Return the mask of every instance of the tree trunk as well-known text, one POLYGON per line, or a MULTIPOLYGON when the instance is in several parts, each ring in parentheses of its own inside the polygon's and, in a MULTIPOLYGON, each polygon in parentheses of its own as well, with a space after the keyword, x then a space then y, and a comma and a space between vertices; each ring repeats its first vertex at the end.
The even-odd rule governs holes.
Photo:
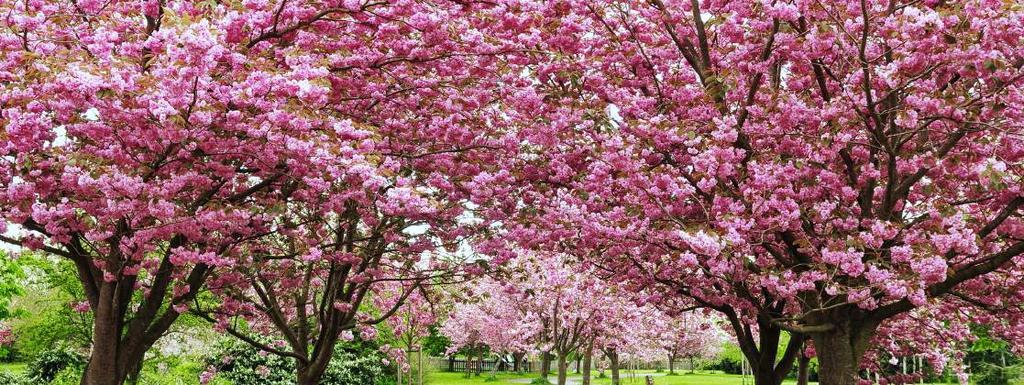
POLYGON ((541 378, 548 378, 550 371, 551 359, 551 355, 549 351, 542 352, 541 365, 540 372, 541 378))
POLYGON ((757 323, 757 334, 753 333, 752 328, 737 316, 735 312, 725 312, 735 334, 741 350, 748 363, 755 385, 780 385, 793 366, 803 344, 805 337, 799 334, 790 334, 790 340, 780 356, 779 345, 783 331, 767 317, 759 317, 757 323))
POLYGON ((521 353, 513 353, 513 371, 517 373, 520 372, 520 366, 523 359, 523 354, 521 353))
POLYGON ((691 356, 688 358, 690 367, 689 371, 691 375, 692 374, 695 373, 695 360, 693 356, 691 356))
POLYGON ((558 362, 557 385, 566 385, 568 370, 568 365, 567 358, 565 353, 559 353, 558 358, 558 362))
POLYGON ((836 326, 829 331, 811 334, 816 349, 819 365, 819 383, 826 385, 854 385, 858 383, 860 378, 858 371, 860 361, 877 329, 877 323, 871 323, 851 317, 850 312, 844 312, 832 318, 832 324, 836 326))
POLYGON ((798 370, 797 385, 808 385, 809 381, 809 370, 810 358, 803 354, 801 354, 798 361, 798 370))
POLYGON ((149 346, 135 346, 130 349, 121 342, 121 336, 124 330, 120 318, 121 312, 114 300, 116 288, 112 283, 106 283, 102 286, 94 313, 92 349, 88 363, 81 380, 81 385, 120 385, 125 382, 129 373, 141 367, 145 352, 149 346))
POLYGON ((858 383, 859 377, 857 368, 859 359, 855 354, 848 338, 844 341, 845 336, 838 333, 831 333, 812 336, 818 353, 819 371, 819 382, 828 385, 854 385, 858 383))
POLYGON ((583 357, 582 380, 582 385, 591 385, 591 370, 593 362, 593 341, 590 341, 587 346, 586 350, 583 357))
POLYGON ((484 351, 483 347, 479 347, 479 353, 477 357, 477 363, 475 373, 475 375, 479 377, 481 375, 483 367, 484 357, 484 351))
MULTIPOLYGON (((297 374, 296 385, 319 385, 326 370, 327 365, 324 363, 312 363, 308 365, 303 365, 301 364, 297 365, 297 374)), ((399 369, 399 374, 401 370, 399 369)))
MULTIPOLYGON (((103 273, 83 258, 75 260, 79 279, 88 298, 94 316, 91 354, 79 384, 86 385, 123 385, 130 374, 141 368, 147 350, 170 329, 179 316, 178 312, 165 306, 173 280, 174 270, 168 256, 165 256, 152 280, 149 292, 142 296, 142 302, 133 302, 134 295, 138 292, 136 288, 137 276, 117 276, 114 281, 99 280, 103 273)), ((195 297, 209 273, 209 266, 198 264, 188 273, 185 281, 189 290, 187 294, 170 301, 171 305, 186 304, 195 297)), ((172 249, 184 238, 176 237, 171 243, 172 249)))
POLYGON ((127 378, 126 383, 130 385, 137 385, 139 382, 141 376, 141 372, 143 363, 141 361, 139 364, 129 370, 127 378))
POLYGON ((668 358, 668 364, 669 374, 675 374, 674 369, 674 363, 675 359, 674 355, 669 355, 668 358))
POLYGON ((612 385, 620 385, 619 359, 617 352, 612 348, 605 353, 609 360, 609 364, 611 372, 611 381, 612 385))
POLYGON ((581 373, 581 366, 582 356, 578 354, 577 353, 576 362, 575 373, 581 373))

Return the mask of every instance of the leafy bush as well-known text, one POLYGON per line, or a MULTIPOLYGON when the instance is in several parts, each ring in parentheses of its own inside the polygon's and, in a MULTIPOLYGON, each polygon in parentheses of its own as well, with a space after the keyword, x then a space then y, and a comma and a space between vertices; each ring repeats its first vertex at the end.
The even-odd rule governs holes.
MULTIPOLYGON (((293 360, 266 353, 242 342, 230 340, 221 344, 215 355, 207 360, 208 364, 218 369, 218 376, 238 385, 258 384, 263 385, 294 385, 296 372, 293 360)), ((339 344, 320 384, 325 385, 391 385, 391 369, 386 364, 386 357, 369 344, 355 345, 345 345, 339 344)))
POLYGON ((0 384, 9 385, 15 385, 24 384, 28 382, 21 376, 11 373, 4 372, 0 372, 0 384))
POLYGON ((343 347, 337 350, 320 384, 325 385, 384 385, 388 383, 390 378, 389 368, 384 364, 386 357, 378 351, 364 348, 360 349, 353 349, 349 347, 343 347))
POLYGON ((718 370, 728 374, 740 374, 742 371, 742 362, 731 357, 722 357, 716 362, 712 364, 708 365, 707 369, 718 370))
POLYGON ((30 362, 27 368, 27 377, 36 383, 49 383, 54 381, 58 374, 66 369, 77 372, 80 372, 84 366, 85 360, 78 354, 68 349, 62 348, 53 349, 45 351, 37 356, 34 360, 30 362))
POLYGON ((973 382, 979 385, 1006 385, 1011 383, 1011 381, 1019 377, 1020 373, 1020 368, 1014 367, 1006 367, 990 364, 983 364, 974 373, 973 382))
POLYGON ((14 337, 13 350, 17 352, 17 358, 30 360, 59 344, 73 348, 87 349, 91 345, 92 329, 92 312, 77 312, 70 305, 85 300, 84 290, 77 277, 77 268, 68 260, 53 261, 44 256, 39 256, 32 254, 23 254, 18 260, 33 278, 25 282, 25 291, 30 294, 23 295, 18 301, 13 316, 9 321, 14 337))
POLYGON ((218 375, 236 384, 294 385, 295 376, 294 364, 288 359, 265 352, 243 342, 232 340, 226 340, 217 348, 216 356, 208 360, 208 364, 218 368, 218 375))
POLYGON ((82 372, 80 369, 72 367, 67 367, 58 372, 54 378, 50 383, 50 385, 79 385, 81 382, 81 378, 82 372))

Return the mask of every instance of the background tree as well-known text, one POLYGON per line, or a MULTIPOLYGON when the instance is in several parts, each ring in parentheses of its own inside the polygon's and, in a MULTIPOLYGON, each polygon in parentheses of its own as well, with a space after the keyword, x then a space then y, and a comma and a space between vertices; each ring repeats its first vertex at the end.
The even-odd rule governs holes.
POLYGON ((717 310, 729 321, 760 385, 777 383, 788 373, 805 337, 815 341, 822 383, 856 384, 859 367, 881 327, 911 310, 939 301, 983 308, 1006 300, 1000 282, 1015 282, 1022 250, 1021 191, 1022 157, 1021 116, 1022 55, 1018 43, 1024 35, 1020 6, 1001 2, 780 2, 656 1, 643 3, 610 1, 562 7, 552 5, 546 19, 530 25, 540 36, 540 48, 560 52, 540 71, 531 112, 559 131, 535 138, 537 172, 523 174, 538 190, 523 200, 537 209, 526 211, 529 225, 508 232, 533 247, 552 249, 569 237, 572 249, 594 251, 582 255, 638 288, 664 287, 662 297, 717 310), (782 355, 775 347, 783 331, 794 333, 782 355))

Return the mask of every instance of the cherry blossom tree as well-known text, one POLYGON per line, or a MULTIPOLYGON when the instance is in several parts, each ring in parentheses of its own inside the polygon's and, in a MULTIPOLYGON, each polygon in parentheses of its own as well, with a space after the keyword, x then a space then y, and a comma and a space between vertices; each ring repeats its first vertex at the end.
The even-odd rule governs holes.
MULTIPOLYGON (((282 25, 309 24, 319 32, 317 39, 305 42, 303 33, 281 36, 277 44, 307 44, 304 61, 331 64, 314 72, 316 84, 330 85, 330 111, 345 118, 336 128, 338 136, 307 144, 313 155, 338 161, 303 180, 316 188, 303 194, 304 201, 290 202, 274 211, 279 232, 251 246, 249 260, 211 281, 211 291, 228 298, 217 311, 219 325, 227 325, 232 313, 265 326, 262 331, 281 337, 288 345, 283 349, 257 343, 263 350, 297 359, 298 384, 316 383, 325 370, 341 333, 357 328, 372 334, 370 326, 396 315, 410 295, 421 291, 423 286, 447 283, 468 272, 458 249, 495 220, 495 214, 486 210, 494 197, 504 200, 510 174, 501 168, 503 159, 513 158, 518 142, 514 132, 504 129, 502 111, 491 104, 508 89, 496 86, 501 48, 477 43, 471 22, 475 10, 449 3, 408 2, 363 4, 330 17, 322 16, 322 3, 263 3, 262 11, 289 16, 282 25), (385 298, 389 303, 374 314, 363 311, 368 298, 385 298), (371 31, 375 34, 369 42, 362 38, 371 31), (337 53, 339 47, 350 47, 344 55, 337 53)), ((225 329, 241 337, 235 327, 225 329)))
MULTIPOLYGON (((357 321, 356 312, 376 281, 391 273, 412 284, 433 277, 434 263, 413 270, 421 250, 450 248, 468 234, 456 218, 473 210, 468 204, 502 192, 495 184, 508 176, 494 165, 519 141, 494 129, 503 118, 489 103, 508 87, 497 87, 489 76, 503 47, 481 43, 465 17, 475 9, 447 3, 331 1, 246 1, 206 2, 159 0, 105 2, 35 0, 0 4, 0 78, 3 131, 0 135, 0 204, 5 223, 15 224, 2 240, 30 249, 42 250, 73 260, 95 317, 93 351, 82 384, 120 384, 129 373, 139 370, 144 354, 213 279, 212 291, 226 295, 221 312, 263 312, 280 333, 308 327, 291 321, 316 307, 320 323, 314 339, 294 338, 290 355, 300 361, 300 383, 312 382, 325 364, 340 333, 357 321), (227 294, 229 287, 248 288, 249 302, 227 294), (278 288, 288 294, 318 292, 276 303, 278 288)), ((488 213, 482 211, 472 216, 486 225, 488 213)))
POLYGON ((419 378, 419 383, 423 383, 422 343, 430 334, 430 327, 437 324, 438 314, 441 309, 435 303, 446 300, 443 290, 434 290, 429 286, 421 286, 403 299, 404 289, 393 288, 379 291, 390 295, 379 295, 374 297, 374 309, 392 309, 396 303, 402 303, 395 315, 386 319, 384 324, 388 326, 396 344, 403 350, 401 361, 404 365, 400 366, 400 370, 409 374, 408 384, 413 384, 411 365, 413 359, 412 352, 417 352, 418 361, 416 372, 419 378))
POLYGON ((73 260, 95 319, 91 355, 82 384, 120 384, 129 373, 139 370, 145 352, 167 331, 214 270, 232 265, 246 242, 274 231, 264 207, 273 207, 307 188, 304 178, 325 164, 311 156, 301 144, 326 137, 339 120, 317 109, 298 109, 297 104, 326 104, 327 96, 322 87, 304 87, 310 69, 285 66, 273 49, 252 52, 244 43, 270 39, 272 32, 228 27, 240 16, 224 7, 213 9, 196 2, 121 1, 115 3, 33 1, 0 3, 0 35, 3 118, 0 204, 5 222, 16 225, 2 240, 32 250, 41 250, 73 260))
MULTIPOLYGON (((860 365, 881 327, 916 308, 947 300, 963 306, 999 307, 1019 294, 1006 293, 997 283, 1018 279, 1023 247, 1021 213, 1022 108, 1024 11, 1018 4, 996 1, 943 2, 693 1, 559 3, 530 28, 551 34, 538 37, 540 48, 561 52, 535 74, 538 79, 532 112, 560 131, 530 138, 537 148, 536 172, 523 174, 538 190, 523 200, 533 207, 526 226, 507 230, 530 247, 590 250, 583 256, 643 290, 662 285, 661 297, 719 311, 730 324, 761 385, 780 382, 807 338, 814 341, 824 384, 856 384, 860 365), (783 330, 793 334, 780 359, 775 346, 783 330)), ((1003 327, 1020 331, 1020 323, 1003 327)))
POLYGON ((726 341, 726 336, 714 319, 698 312, 689 311, 671 317, 663 314, 652 322, 647 330, 647 338, 651 344, 659 347, 668 360, 669 373, 674 375, 674 364, 677 360, 684 359, 689 360, 691 373, 694 369, 696 360, 713 358, 719 354, 726 341))

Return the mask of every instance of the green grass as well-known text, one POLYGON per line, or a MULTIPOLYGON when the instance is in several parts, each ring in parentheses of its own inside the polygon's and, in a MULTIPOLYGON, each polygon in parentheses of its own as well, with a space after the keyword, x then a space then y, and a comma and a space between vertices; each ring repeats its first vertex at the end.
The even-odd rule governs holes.
MULTIPOLYGON (((476 385, 499 384, 503 385, 516 384, 513 379, 532 379, 539 376, 535 373, 518 375, 510 374, 498 374, 498 382, 486 382, 487 373, 477 377, 464 378, 462 373, 435 372, 429 375, 426 382, 430 385, 476 385)), ((681 373, 679 375, 654 377, 654 384, 659 385, 743 385, 743 378, 738 375, 707 373, 697 373, 693 374, 681 373)), ((645 385, 643 375, 654 373, 654 371, 638 371, 636 377, 630 377, 627 370, 620 373, 622 385, 645 385)), ((598 378, 595 370, 592 385, 611 385, 611 378, 598 378)), ((556 376, 553 372, 549 379, 553 383, 557 380, 556 376)), ((570 373, 570 377, 579 377, 578 373, 570 373)), ((751 385, 753 380, 748 376, 747 381, 751 385)), ((794 381, 787 381, 786 384, 794 384, 794 381)), ((611 373, 606 371, 607 376, 611 373)))
POLYGON ((15 362, 13 363, 0 363, 0 372, 22 374, 26 369, 28 363, 20 362, 15 362))
POLYGON ((509 384, 514 382, 508 381, 514 379, 531 379, 538 376, 535 374, 523 374, 519 375, 515 374, 501 373, 497 374, 497 381, 484 381, 489 375, 489 373, 484 373, 479 376, 473 376, 469 378, 464 378, 464 373, 438 372, 428 373, 425 383, 432 385, 476 385, 499 384, 509 384))
MULTIPOLYGON (((718 373, 700 372, 692 374, 679 371, 678 375, 654 377, 654 385, 740 385, 744 383, 742 376, 718 373)), ((498 374, 498 382, 486 382, 487 373, 477 377, 464 378, 462 373, 435 372, 428 375, 426 383, 430 385, 480 385, 497 384, 504 385, 515 384, 526 385, 521 383, 510 381, 516 379, 532 379, 539 376, 535 373, 519 375, 507 374, 498 374)), ((622 371, 620 375, 622 385, 645 385, 643 375, 654 373, 654 371, 638 371, 636 377, 631 378, 628 371, 622 371)), ((592 385, 611 385, 611 378, 597 378, 598 372, 594 371, 592 385)), ((557 380, 557 376, 553 373, 548 379, 553 383, 557 380)), ((783 385, 795 385, 795 380, 786 380, 783 385)), ((752 378, 748 376, 746 384, 753 384, 752 378)), ((570 373, 570 377, 579 377, 578 373, 570 373)), ((610 372, 606 371, 606 375, 610 376, 610 372)))

